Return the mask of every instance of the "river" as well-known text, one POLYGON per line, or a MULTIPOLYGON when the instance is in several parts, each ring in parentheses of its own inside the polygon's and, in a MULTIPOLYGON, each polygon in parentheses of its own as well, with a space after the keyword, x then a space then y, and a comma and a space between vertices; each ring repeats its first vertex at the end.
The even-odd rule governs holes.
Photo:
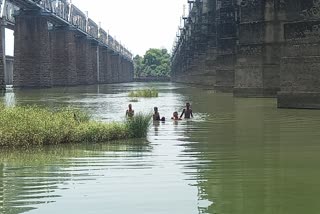
POLYGON ((41 213, 51 214, 62 213, 91 214, 111 213, 122 214, 194 214, 198 213, 215 214, 284 214, 319 213, 320 175, 320 111, 310 110, 289 110, 276 108, 276 99, 254 99, 234 98, 231 94, 217 93, 213 90, 171 83, 131 83, 125 84, 30 90, 10 91, 1 95, 1 100, 8 105, 17 105, 34 104, 55 107, 71 105, 87 110, 96 120, 107 121, 123 121, 125 112, 130 100, 127 96, 129 91, 137 88, 154 87, 160 91, 159 98, 138 98, 139 102, 132 102, 135 112, 152 112, 154 106, 158 106, 161 115, 169 119, 174 111, 180 112, 186 102, 191 102, 194 113, 194 119, 174 122, 170 120, 152 124, 147 139, 110 143, 50 146, 41 148, 18 149, 12 150, 0 149, 0 213, 9 214, 28 213, 32 214, 41 213))

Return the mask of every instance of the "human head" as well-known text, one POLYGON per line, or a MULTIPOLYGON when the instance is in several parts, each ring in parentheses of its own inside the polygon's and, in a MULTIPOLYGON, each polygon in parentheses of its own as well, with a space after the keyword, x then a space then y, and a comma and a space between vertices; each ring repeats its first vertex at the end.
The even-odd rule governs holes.
POLYGON ((173 115, 173 117, 176 117, 174 118, 178 117, 178 112, 174 112, 173 115))
POLYGON ((154 107, 154 112, 158 112, 158 107, 154 107))
POLYGON ((128 107, 131 111, 132 108, 132 104, 129 104, 128 107))
POLYGON ((186 104, 187 109, 188 108, 190 108, 190 103, 188 101, 186 104))

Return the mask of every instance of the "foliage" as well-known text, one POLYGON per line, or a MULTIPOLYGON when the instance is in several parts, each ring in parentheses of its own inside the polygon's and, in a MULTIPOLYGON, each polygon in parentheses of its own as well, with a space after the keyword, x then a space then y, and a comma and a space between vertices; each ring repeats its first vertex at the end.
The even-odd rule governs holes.
POLYGON ((147 89, 140 89, 133 91, 129 92, 128 96, 131 97, 148 97, 146 98, 154 97, 158 97, 159 93, 155 88, 151 88, 147 89))
MULTIPOLYGON (((93 121, 87 114, 75 109, 70 108, 66 108, 58 110, 53 110, 46 108, 41 108, 36 106, 16 107, 8 107, 0 106, 0 146, 15 146, 46 145, 53 145, 67 143, 71 143, 88 142, 92 143, 101 142, 105 142, 115 140, 127 139, 135 135, 130 128, 136 128, 127 124, 130 122, 120 123, 106 123, 93 121)), ((140 130, 140 132, 147 132, 148 128, 145 130, 140 130)))
POLYGON ((132 138, 142 138, 147 136, 147 134, 149 127, 151 124, 151 115, 149 114, 145 114, 139 113, 134 116, 135 117, 129 118, 128 117, 127 122, 126 124, 129 131, 129 136, 132 138))
POLYGON ((169 77, 171 72, 170 67, 170 55, 166 49, 150 49, 145 53, 146 54, 142 57, 138 55, 134 57, 135 72, 135 76, 138 77, 169 77))

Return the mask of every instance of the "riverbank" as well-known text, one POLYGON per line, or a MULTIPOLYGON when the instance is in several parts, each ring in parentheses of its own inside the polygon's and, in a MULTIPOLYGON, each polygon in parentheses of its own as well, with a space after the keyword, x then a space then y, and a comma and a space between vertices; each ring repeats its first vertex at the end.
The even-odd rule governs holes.
POLYGON ((117 140, 121 140, 133 138, 141 138, 146 137, 150 122, 151 119, 149 115, 137 114, 133 119, 122 122, 114 122, 106 123, 94 121, 84 112, 71 108, 67 108, 56 110, 34 106, 20 107, 8 107, 0 106, 0 146, 13 146, 50 145, 87 142, 91 143, 106 142, 117 140))

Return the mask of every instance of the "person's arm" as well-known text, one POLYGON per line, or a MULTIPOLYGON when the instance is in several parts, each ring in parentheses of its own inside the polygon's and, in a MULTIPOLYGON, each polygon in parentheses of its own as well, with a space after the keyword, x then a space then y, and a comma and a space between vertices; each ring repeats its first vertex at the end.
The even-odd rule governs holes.
POLYGON ((128 114, 128 110, 126 110, 126 114, 125 114, 127 118, 128 114))
POLYGON ((193 119, 193 114, 192 109, 190 113, 190 114, 193 119))
POLYGON ((184 108, 180 116, 180 120, 182 118, 185 112, 185 110, 184 108))

